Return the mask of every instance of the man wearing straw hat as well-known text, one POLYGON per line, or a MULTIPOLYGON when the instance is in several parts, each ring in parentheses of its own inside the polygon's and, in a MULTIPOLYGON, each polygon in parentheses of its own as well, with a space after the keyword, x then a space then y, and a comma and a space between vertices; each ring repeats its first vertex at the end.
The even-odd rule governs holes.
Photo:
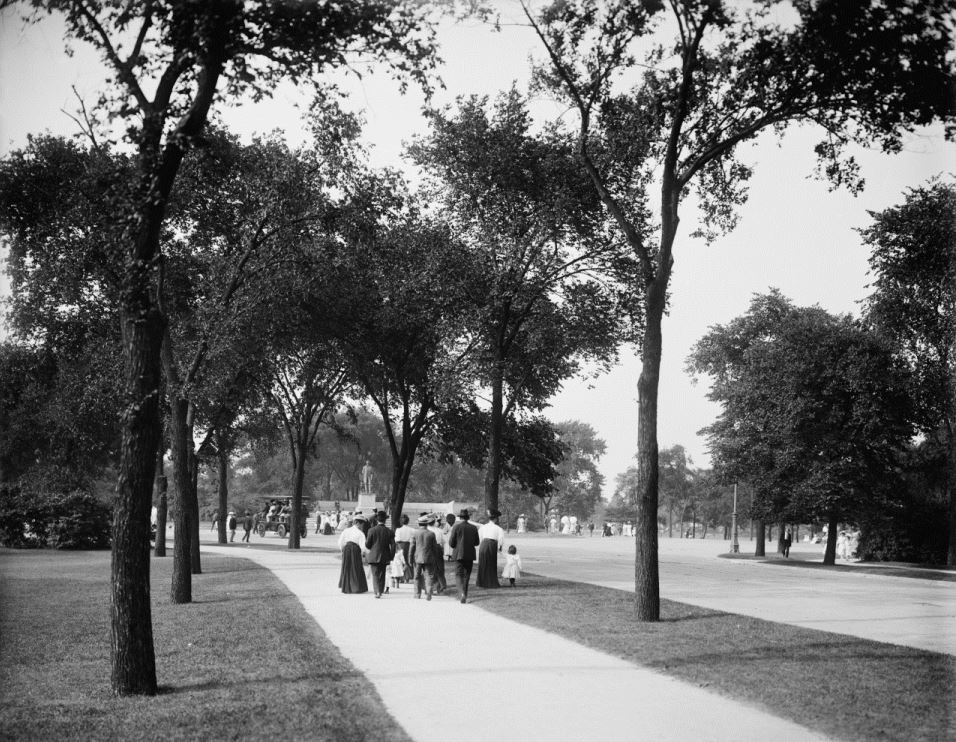
POLYGON ((419 527, 411 541, 409 558, 414 567, 414 584, 415 598, 419 600, 424 585, 427 600, 431 600, 434 586, 435 560, 437 552, 437 544, 435 535, 428 527, 430 520, 426 514, 418 518, 419 527))

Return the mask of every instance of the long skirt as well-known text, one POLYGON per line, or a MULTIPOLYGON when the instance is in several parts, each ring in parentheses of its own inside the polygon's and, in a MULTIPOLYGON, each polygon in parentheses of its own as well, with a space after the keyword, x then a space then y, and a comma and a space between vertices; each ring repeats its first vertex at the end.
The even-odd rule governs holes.
POLYGON ((356 543, 350 542, 345 545, 342 554, 342 564, 340 578, 338 585, 344 593, 364 593, 368 591, 368 587, 361 555, 361 549, 356 543))
POLYGON ((410 546, 410 542, 406 541, 397 541, 396 546, 402 549, 405 562, 404 572, 401 576, 404 582, 411 583, 414 578, 414 566, 409 562, 410 546))
POLYGON ((497 571, 497 540, 491 539, 483 539, 480 543, 478 551, 478 570, 476 583, 478 587, 487 588, 496 588, 500 587, 497 571))

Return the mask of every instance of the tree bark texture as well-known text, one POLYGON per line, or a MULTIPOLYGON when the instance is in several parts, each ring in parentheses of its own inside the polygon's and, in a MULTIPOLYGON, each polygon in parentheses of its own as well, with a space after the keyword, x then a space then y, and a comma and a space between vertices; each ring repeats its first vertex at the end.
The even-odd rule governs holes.
POLYGON ((836 547, 838 535, 838 515, 834 512, 829 515, 828 522, 828 528, 827 539, 824 556, 823 564, 833 566, 836 560, 836 547))
MULTIPOLYGON (((288 549, 300 549, 300 525, 304 483, 308 452, 307 442, 300 440, 296 444, 297 452, 294 471, 292 501, 292 509, 289 520, 288 549)), ((308 434, 308 427, 304 433, 308 434)))
POLYGON ((126 384, 128 400, 123 420, 121 457, 112 527, 111 585, 111 689, 117 695, 155 695, 157 688, 150 605, 150 551, 149 540, 150 516, 157 450, 161 434, 159 399, 161 379, 159 357, 163 333, 162 316, 151 305, 148 295, 149 278, 146 266, 141 263, 139 271, 132 271, 139 279, 134 278, 123 315, 123 333, 127 371, 126 384))
POLYGON ((764 521, 759 519, 753 522, 756 527, 756 531, 755 535, 756 539, 755 546, 755 556, 760 557, 764 557, 766 554, 766 527, 764 521))
POLYGON ((227 536, 226 531, 228 507, 228 455, 220 444, 217 449, 218 483, 218 511, 220 514, 217 525, 217 539, 219 544, 227 544, 227 536))
POLYGON ((504 373, 502 364, 498 361, 493 368, 492 385, 491 423, 490 427, 487 462, 484 486, 485 492, 485 506, 488 511, 499 509, 499 497, 501 470, 501 453, 504 425, 503 381, 504 373))
POLYGON ((164 474, 160 474, 157 478, 158 500, 157 507, 156 534, 154 550, 155 557, 166 557, 166 538, 168 503, 167 495, 168 489, 168 479, 164 474))
POLYGON ((176 492, 174 514, 174 542, 173 553, 174 559, 171 590, 171 601, 175 604, 188 603, 192 602, 191 587, 192 566, 191 562, 192 522, 192 509, 188 500, 188 494, 192 483, 192 479, 187 462, 189 454, 185 429, 188 401, 180 398, 170 399, 170 443, 173 466, 173 477, 176 492))

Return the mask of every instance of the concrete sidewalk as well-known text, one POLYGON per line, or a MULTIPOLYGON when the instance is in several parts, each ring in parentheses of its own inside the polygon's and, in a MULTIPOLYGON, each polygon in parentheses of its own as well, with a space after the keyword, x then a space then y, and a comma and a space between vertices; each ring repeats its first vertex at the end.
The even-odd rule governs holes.
POLYGON ((456 725, 447 713, 435 713, 435 691, 453 696, 458 688, 472 716, 474 708, 488 709, 496 733, 512 740, 578 741, 583 739, 672 740, 821 740, 829 738, 763 711, 639 667, 540 630, 496 616, 471 603, 462 605, 452 597, 415 600, 411 586, 405 585, 378 600, 368 594, 344 595, 337 588, 340 565, 338 556, 324 552, 202 544, 203 551, 251 560, 271 570, 299 600, 333 643, 375 686, 389 713, 417 742, 485 742, 491 730, 482 723, 456 725), (429 690, 422 690, 422 678, 427 679, 429 690))

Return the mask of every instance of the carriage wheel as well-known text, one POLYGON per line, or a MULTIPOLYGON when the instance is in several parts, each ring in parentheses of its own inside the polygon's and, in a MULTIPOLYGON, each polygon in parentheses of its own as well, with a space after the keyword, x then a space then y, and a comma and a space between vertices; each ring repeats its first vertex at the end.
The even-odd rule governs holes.
POLYGON ((286 526, 283 523, 277 526, 276 533, 281 538, 285 537, 287 532, 286 526))

